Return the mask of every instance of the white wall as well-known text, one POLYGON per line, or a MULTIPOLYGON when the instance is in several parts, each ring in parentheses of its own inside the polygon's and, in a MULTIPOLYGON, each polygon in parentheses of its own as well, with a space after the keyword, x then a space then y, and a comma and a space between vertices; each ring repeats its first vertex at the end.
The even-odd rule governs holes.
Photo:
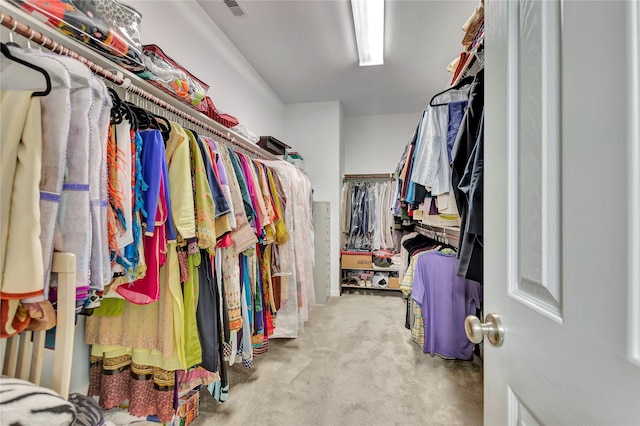
POLYGON ((422 112, 415 113, 356 116, 349 116, 345 117, 344 173, 350 174, 365 173, 392 173, 396 168, 404 149, 418 124, 422 112))
POLYGON ((314 200, 319 201, 330 201, 331 263, 330 268, 332 272, 331 290, 333 295, 339 294, 339 263, 340 241, 341 236, 339 223, 340 211, 341 167, 341 132, 343 112, 339 101, 326 102, 291 104, 285 105, 285 136, 284 141, 303 156, 305 164, 305 170, 311 181, 314 191, 314 200))
POLYGON ((238 118, 240 122, 259 135, 267 135, 282 139, 284 134, 283 123, 284 105, 280 99, 199 5, 194 0, 170 1, 128 0, 127 3, 137 9, 143 16, 141 34, 142 44, 157 44, 166 54, 185 67, 195 76, 210 86, 208 93, 218 109, 238 118))

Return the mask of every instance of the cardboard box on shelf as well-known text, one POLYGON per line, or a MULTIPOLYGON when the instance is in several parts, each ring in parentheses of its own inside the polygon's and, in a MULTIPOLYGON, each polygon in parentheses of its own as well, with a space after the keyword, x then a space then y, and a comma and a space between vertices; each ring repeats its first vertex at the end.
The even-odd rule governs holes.
POLYGON ((342 269, 372 269, 372 256, 370 252, 341 252, 341 265, 342 269))
POLYGON ((400 288, 400 284, 399 279, 398 277, 390 277, 389 280, 389 288, 400 288))

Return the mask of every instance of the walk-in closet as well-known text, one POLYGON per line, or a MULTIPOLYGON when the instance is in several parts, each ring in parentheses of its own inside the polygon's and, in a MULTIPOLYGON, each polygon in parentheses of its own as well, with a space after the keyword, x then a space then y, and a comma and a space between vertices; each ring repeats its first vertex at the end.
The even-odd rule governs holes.
POLYGON ((33 425, 71 426, 340 425, 640 425, 640 4, 640 0, 0 0, 0 426, 33 425))

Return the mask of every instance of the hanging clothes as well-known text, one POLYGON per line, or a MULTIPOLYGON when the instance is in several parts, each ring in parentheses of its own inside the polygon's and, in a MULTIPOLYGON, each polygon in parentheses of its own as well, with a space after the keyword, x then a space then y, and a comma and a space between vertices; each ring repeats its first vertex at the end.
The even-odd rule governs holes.
POLYGON ((458 262, 454 254, 446 254, 439 251, 431 251, 418 259, 416 264, 412 297, 422 309, 424 329, 424 352, 433 355, 437 354, 445 358, 468 360, 473 358, 473 343, 467 338, 464 328, 464 322, 467 315, 476 315, 476 310, 480 308, 482 300, 482 288, 478 282, 465 279, 457 275, 458 262))
MULTIPOLYGON (((50 71, 54 85, 48 97, 31 97, 33 89, 4 90, 6 81, 17 87, 31 83, 30 79, 18 80, 22 72, 11 74, 3 58, 0 104, 8 112, 2 116, 2 233, 0 283, 3 317, 1 334, 7 337, 27 327, 50 328, 56 320, 51 301, 55 302, 57 281, 49 276, 53 250, 75 253, 77 311, 86 316, 85 341, 91 346, 89 395, 98 397, 101 407, 108 409, 128 402, 132 416, 156 416, 162 422, 170 422, 175 412, 175 395, 204 384, 219 402, 228 400, 230 385, 226 367, 237 362, 251 368, 255 356, 266 353, 270 338, 298 336, 308 318, 309 303, 313 303, 312 190, 308 177, 285 161, 257 161, 212 138, 155 115, 121 99, 81 63, 71 58, 10 48, 50 71)), ((388 237, 379 232, 375 237, 381 241, 388 237)), ((380 204, 379 198, 371 197, 369 202, 380 204)))
POLYGON ((44 268, 42 262, 42 248, 39 238, 40 231, 39 216, 39 183, 41 171, 42 149, 41 117, 40 100, 27 91, 3 91, 0 95, 0 105, 3 111, 2 118, 2 211, 2 243, 0 256, 2 264, 0 287, 2 298, 2 311, 7 320, 3 320, 1 336, 8 337, 25 329, 29 321, 28 316, 18 311, 20 299, 44 295, 44 268), (19 208, 31 205, 35 209, 19 208))
POLYGON ((459 254, 460 262, 460 268, 458 272, 461 276, 478 281, 483 283, 483 266, 482 193, 483 159, 482 143, 478 148, 477 144, 483 140, 484 77, 484 70, 480 70, 474 80, 470 91, 469 106, 466 111, 452 151, 452 185, 455 189, 454 193, 461 217, 461 233, 459 254), (472 199, 475 212, 470 211, 472 199), (473 221, 468 220, 472 217, 473 221))
POLYGON ((361 181, 345 180, 342 191, 343 207, 342 222, 341 226, 342 230, 345 250, 378 250, 383 249, 395 251, 395 240, 393 234, 393 219, 390 209, 394 185, 393 181, 361 181))

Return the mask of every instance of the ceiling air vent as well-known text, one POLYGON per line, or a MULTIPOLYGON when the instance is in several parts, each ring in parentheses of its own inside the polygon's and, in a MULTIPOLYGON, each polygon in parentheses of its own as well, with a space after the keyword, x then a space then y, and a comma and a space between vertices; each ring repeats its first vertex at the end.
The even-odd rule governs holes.
POLYGON ((236 0, 224 0, 225 5, 229 8, 233 15, 237 17, 243 17, 247 14, 244 10, 236 0))

